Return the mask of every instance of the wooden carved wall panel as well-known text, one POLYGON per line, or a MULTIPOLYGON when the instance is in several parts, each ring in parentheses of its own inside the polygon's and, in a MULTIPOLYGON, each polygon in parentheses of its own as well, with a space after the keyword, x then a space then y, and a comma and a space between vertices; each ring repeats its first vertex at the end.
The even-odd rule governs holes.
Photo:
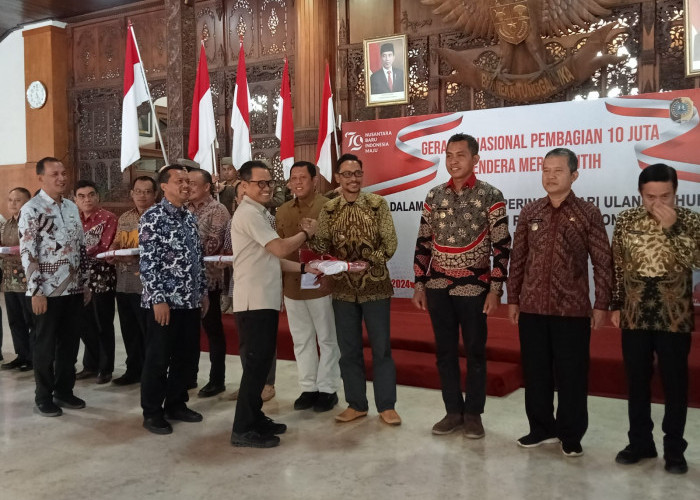
POLYGON ((246 59, 254 58, 258 55, 255 49, 257 42, 257 32, 256 17, 254 7, 254 0, 225 0, 225 25, 227 56, 227 64, 233 66, 237 65, 239 50, 239 39, 243 36, 243 42, 246 59))
MULTIPOLYGON (((207 55, 207 62, 209 70, 222 67, 226 64, 225 55, 224 29, 223 18, 223 4, 222 0, 215 0, 213 1, 197 3, 195 7, 195 11, 196 27, 195 32, 198 40, 204 40, 205 48, 207 55)), ((197 61, 199 58, 199 47, 197 50, 197 61)))
POLYGON ((75 85, 82 85, 95 84, 98 73, 98 60, 97 56, 98 48, 97 25, 90 25, 73 29, 73 79, 75 85))
POLYGON ((125 32, 123 23, 119 20, 109 22, 100 24, 98 28, 98 51, 99 79, 108 84, 114 82, 121 81, 124 65, 125 32))
POLYGON ((286 53, 289 46, 293 46, 294 42, 292 35, 294 31, 290 29, 290 11, 291 3, 286 0, 263 0, 260 2, 259 19, 259 52, 260 56, 280 55, 286 53))
POLYGON ((685 47, 684 39, 685 33, 683 5, 683 0, 657 0, 656 7, 655 45, 659 63, 659 87, 664 90, 669 90, 695 88, 695 79, 685 77, 684 55, 685 47))
POLYGON ((164 11, 153 12, 134 16, 130 18, 134 27, 134 31, 146 75, 148 79, 158 79, 166 77, 167 69, 167 56, 166 17, 164 11))

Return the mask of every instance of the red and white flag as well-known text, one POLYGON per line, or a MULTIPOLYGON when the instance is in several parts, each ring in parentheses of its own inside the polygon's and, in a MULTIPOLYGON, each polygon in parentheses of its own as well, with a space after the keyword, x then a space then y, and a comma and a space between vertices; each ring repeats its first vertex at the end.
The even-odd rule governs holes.
POLYGON ((214 162, 214 157, 212 153, 212 146, 216 140, 216 130, 212 97, 204 41, 202 41, 194 91, 190 127, 188 152, 189 158, 199 163, 201 168, 213 174, 215 173, 214 162))
POLYGON ((333 108, 330 77, 328 63, 326 63, 325 74, 325 81, 322 100, 322 108, 320 116, 316 163, 319 169, 320 174, 330 182, 332 181, 332 174, 333 170, 332 165, 331 145, 333 140, 332 135, 335 131, 334 113, 333 108))
POLYGON ((149 94, 138 51, 132 25, 128 25, 124 77, 124 88, 122 116, 121 160, 120 164, 122 171, 128 167, 140 158, 139 143, 138 106, 149 99, 149 94))
POLYGON ((291 96, 288 67, 288 61, 285 59, 280 96, 278 102, 278 109, 275 135, 280 141, 280 159, 283 167, 284 179, 290 178, 290 171, 294 161, 294 130, 291 101, 291 96))
POLYGON ((234 93, 233 106, 231 121, 231 128, 233 129, 232 162, 236 169, 240 168, 243 163, 251 160, 249 105, 250 97, 246 76, 245 55, 243 44, 241 38, 236 78, 236 84, 234 93))

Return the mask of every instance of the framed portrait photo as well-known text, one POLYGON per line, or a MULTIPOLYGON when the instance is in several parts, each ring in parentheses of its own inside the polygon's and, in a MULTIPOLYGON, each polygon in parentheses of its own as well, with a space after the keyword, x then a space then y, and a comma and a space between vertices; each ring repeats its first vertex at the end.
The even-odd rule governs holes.
POLYGON ((366 97, 366 106, 374 106, 403 104, 408 102, 408 83, 407 70, 408 66, 407 49, 407 37, 405 34, 364 40, 364 54, 366 97))
POLYGON ((700 76, 700 2, 697 0, 684 0, 685 22, 685 47, 686 69, 686 76, 691 77, 695 77, 700 76))

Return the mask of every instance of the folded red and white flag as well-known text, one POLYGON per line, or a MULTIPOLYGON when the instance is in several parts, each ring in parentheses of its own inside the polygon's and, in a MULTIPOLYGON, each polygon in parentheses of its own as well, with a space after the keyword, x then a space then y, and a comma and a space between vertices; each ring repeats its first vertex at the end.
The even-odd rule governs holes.
POLYGON ((332 136, 335 130, 334 114, 333 109, 331 86, 328 62, 326 62, 324 87, 322 101, 322 107, 319 122, 319 130, 316 163, 320 173, 327 181, 332 182, 332 156, 331 152, 332 136))
POLYGON ((281 89, 278 103, 278 107, 275 136, 280 140, 280 159, 283 167, 284 179, 290 178, 290 171, 294 161, 294 130, 291 101, 291 94, 287 59, 285 59, 281 89))
POLYGON ((189 158, 199 163, 201 168, 211 173, 215 173, 214 162, 214 157, 212 153, 212 146, 216 140, 216 129, 213 103, 204 42, 202 40, 194 90, 188 149, 189 158))
POLYGON ((122 171, 128 167, 140 158, 139 141, 139 131, 137 107, 150 98, 140 59, 133 30, 133 26, 129 23, 127 34, 127 40, 125 58, 124 81, 124 89, 122 115, 121 157, 120 166, 122 171))
POLYGON ((251 160, 251 150, 249 108, 250 96, 246 77, 245 54, 242 40, 241 38, 233 103, 231 122, 231 127, 233 130, 233 140, 231 157, 233 165, 237 170, 245 162, 251 160))

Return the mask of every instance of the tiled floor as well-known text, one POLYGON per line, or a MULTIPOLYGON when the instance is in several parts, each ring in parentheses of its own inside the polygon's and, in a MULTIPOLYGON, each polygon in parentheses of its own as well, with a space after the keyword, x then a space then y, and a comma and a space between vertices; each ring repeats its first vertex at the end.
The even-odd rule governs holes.
MULTIPOLYGON (((488 398, 485 417, 486 439, 474 441, 460 435, 433 436, 429 429, 444 413, 439 391, 399 386, 397 409, 405 422, 398 428, 383 424, 373 409, 368 417, 348 424, 336 424, 332 417, 337 411, 321 414, 293 411, 292 404, 298 393, 295 363, 279 361, 277 375, 277 396, 263 407, 268 415, 290 426, 279 448, 264 450, 234 448, 228 443, 235 406, 223 396, 204 400, 191 391, 190 406, 205 415, 203 424, 175 423, 172 436, 156 436, 142 429, 138 385, 122 388, 79 380, 74 391, 88 402, 84 410, 66 410, 61 418, 45 418, 33 414, 33 379, 31 373, 0 372, 0 500, 55 499, 262 499, 397 498, 435 499, 458 498, 511 500, 518 499, 700 499, 700 409, 690 409, 687 426, 689 474, 674 477, 664 471, 661 458, 626 467, 615 464, 614 454, 626 444, 626 401, 590 397, 590 428, 583 442, 585 454, 582 458, 564 458, 556 444, 529 450, 517 448, 514 440, 527 431, 522 390, 503 398, 488 398)), ((235 389, 241 370, 238 357, 227 357, 227 389, 235 389)), ((1 350, 7 359, 12 359, 11 341, 5 318, 5 336, 1 350)), ((121 341, 117 341, 118 376, 123 370, 124 353, 121 341)), ((208 357, 203 353, 200 365, 200 387, 208 371, 208 357)), ((663 409, 657 405, 652 409, 659 429, 663 409)), ((662 438, 657 430, 657 446, 662 438)))

